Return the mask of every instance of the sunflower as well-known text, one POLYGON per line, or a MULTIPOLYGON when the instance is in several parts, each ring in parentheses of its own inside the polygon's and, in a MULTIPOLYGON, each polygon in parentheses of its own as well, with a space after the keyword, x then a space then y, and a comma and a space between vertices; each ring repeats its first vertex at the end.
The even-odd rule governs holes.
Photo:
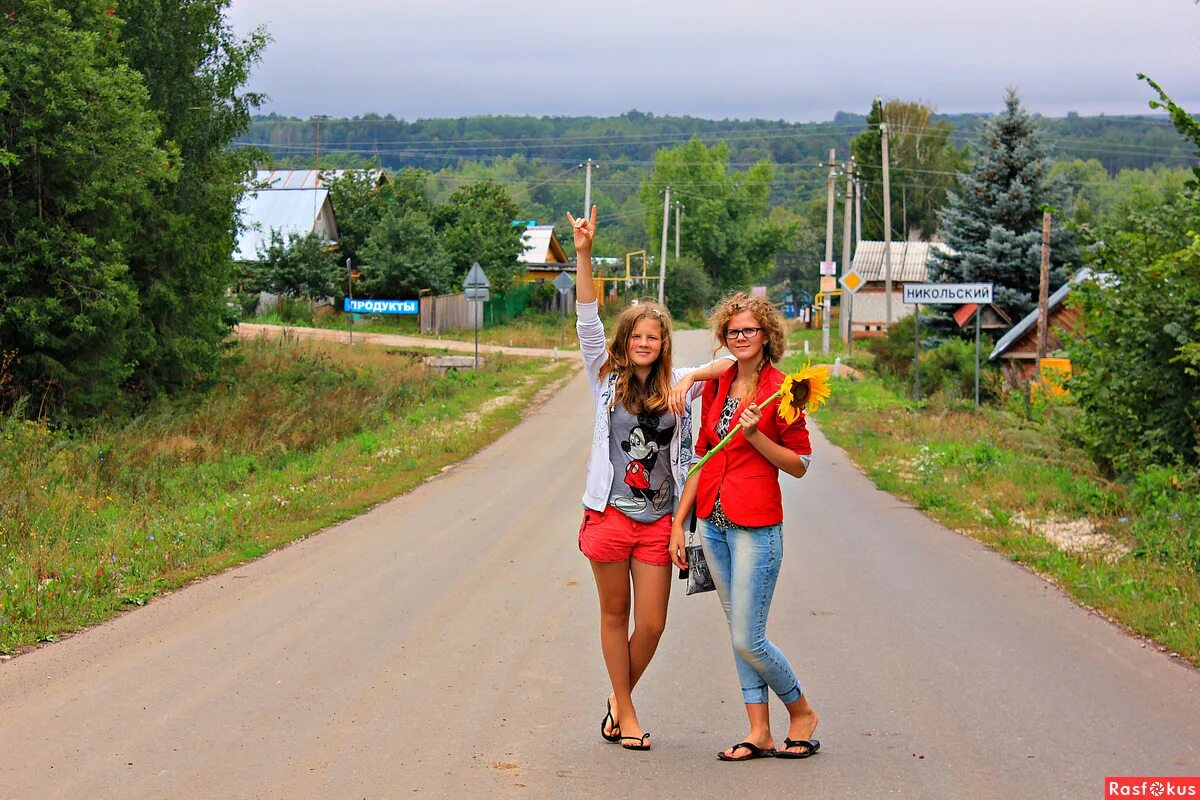
POLYGON ((786 376, 780 388, 779 414, 789 425, 800 416, 801 409, 797 407, 793 389, 797 383, 807 383, 808 392, 806 406, 809 413, 816 411, 831 395, 828 367, 823 365, 815 366, 809 364, 797 372, 786 376))
MULTIPOLYGON (((815 412, 831 394, 829 383, 829 368, 823 365, 814 367, 808 364, 801 370, 785 377, 777 391, 757 406, 760 411, 777 399, 779 400, 778 414, 790 425, 801 415, 801 408, 797 408, 794 390, 797 383, 806 384, 807 396, 805 403, 809 412, 815 412)), ((740 423, 729 431, 725 437, 699 460, 693 463, 688 473, 689 479, 695 474, 743 428, 740 423)))

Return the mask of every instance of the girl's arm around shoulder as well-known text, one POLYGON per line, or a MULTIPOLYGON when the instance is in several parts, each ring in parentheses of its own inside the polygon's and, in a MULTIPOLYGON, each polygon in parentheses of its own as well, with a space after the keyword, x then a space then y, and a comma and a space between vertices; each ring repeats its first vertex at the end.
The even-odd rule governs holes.
POLYGON ((681 414, 686 406, 696 398, 703 391, 704 382, 717 379, 737 361, 732 355, 726 355, 699 367, 693 368, 678 368, 673 370, 673 384, 670 394, 669 407, 674 414, 681 414))

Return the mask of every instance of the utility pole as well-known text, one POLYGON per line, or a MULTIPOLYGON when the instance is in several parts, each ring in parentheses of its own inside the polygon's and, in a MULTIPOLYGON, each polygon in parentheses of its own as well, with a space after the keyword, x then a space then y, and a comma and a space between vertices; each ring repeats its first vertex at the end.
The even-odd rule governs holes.
POLYGON ((884 247, 883 257, 884 261, 885 283, 886 325, 889 332, 892 321, 892 298, 891 243, 890 175, 889 163, 888 127, 886 123, 880 123, 882 158, 883 201, 884 247))
POLYGON ((1047 356, 1048 322, 1048 308, 1050 257, 1050 246, 1051 214, 1047 209, 1043 215, 1042 245, 1039 290, 1039 299, 1037 325, 1037 351, 1039 374, 1040 376, 1041 360, 1047 356))
POLYGON ((586 162, 585 187, 585 192, 583 214, 583 219, 589 219, 591 211, 591 183, 592 169, 595 163, 593 159, 588 158, 586 162))
MULTIPOLYGON (((852 204, 851 199, 854 181, 854 164, 852 160, 847 165, 846 183, 844 203, 843 246, 842 250, 843 260, 841 274, 845 276, 851 267, 852 204)), ((849 309, 853 295, 843 289, 841 300, 840 330, 843 343, 848 343, 851 335, 849 309)))
POLYGON ((662 233, 661 244, 661 254, 659 274, 658 297, 658 301, 661 305, 664 301, 664 291, 666 272, 667 248, 670 205, 670 186, 665 186, 662 233))
POLYGON ((316 115, 315 119, 316 123, 316 134, 315 157, 315 166, 319 183, 320 161, 320 128, 321 120, 323 115, 316 115))
MULTIPOLYGON (((827 180, 827 219, 825 253, 825 261, 830 263, 833 259, 834 211, 835 201, 836 157, 836 150, 831 148, 829 155, 829 172, 827 180)), ((830 294, 822 285, 822 292, 824 296, 822 307, 822 353, 829 353, 831 302, 830 294)), ((821 275, 821 283, 826 285, 825 277, 821 275)))
POLYGON ((862 200, 861 179, 856 176, 854 181, 855 225, 856 234, 855 235, 855 243, 856 247, 861 244, 862 232, 862 200))
POLYGON ((681 224, 681 213, 684 205, 678 201, 674 204, 675 212, 675 256, 677 263, 680 258, 681 224))

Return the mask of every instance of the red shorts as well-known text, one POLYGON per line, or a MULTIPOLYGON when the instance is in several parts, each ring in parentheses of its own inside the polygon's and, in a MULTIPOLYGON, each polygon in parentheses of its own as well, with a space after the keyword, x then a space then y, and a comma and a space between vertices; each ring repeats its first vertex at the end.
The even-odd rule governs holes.
POLYGON ((599 562, 621 562, 633 559, 652 566, 671 566, 671 561, 668 552, 671 530, 671 515, 667 514, 654 523, 643 523, 632 520, 620 511, 609 506, 602 512, 585 508, 584 517, 579 530, 579 550, 591 560, 599 562))

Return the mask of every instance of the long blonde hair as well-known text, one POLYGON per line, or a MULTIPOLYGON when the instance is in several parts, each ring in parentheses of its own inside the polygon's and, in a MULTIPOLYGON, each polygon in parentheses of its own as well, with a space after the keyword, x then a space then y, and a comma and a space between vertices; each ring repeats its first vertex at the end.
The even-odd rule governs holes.
POLYGON ((762 370, 765 365, 776 363, 784 353, 787 337, 786 322, 777 307, 764 297, 753 297, 741 291, 724 296, 709 315, 709 324, 716 341, 713 351, 714 355, 726 344, 726 334, 731 319, 739 313, 748 311, 755 317, 765 336, 763 343, 762 357, 749 388, 750 397, 741 399, 752 399, 762 370))
POLYGON ((671 319, 667 308, 649 300, 643 300, 624 309, 618 317, 614 334, 608 345, 608 359, 600 368, 600 377, 604 378, 611 373, 616 373, 616 385, 610 408, 614 407, 619 400, 631 414, 646 412, 660 414, 667 409, 672 374, 671 319), (633 371, 628 354, 628 342, 638 322, 644 319, 652 319, 659 323, 661 331, 661 350, 646 381, 639 380, 633 371))

